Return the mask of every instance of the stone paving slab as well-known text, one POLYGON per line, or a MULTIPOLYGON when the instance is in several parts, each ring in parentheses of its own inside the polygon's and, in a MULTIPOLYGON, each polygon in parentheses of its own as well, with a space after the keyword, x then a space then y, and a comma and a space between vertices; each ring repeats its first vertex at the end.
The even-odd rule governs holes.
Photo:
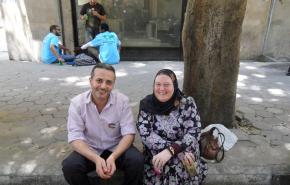
MULTIPOLYGON (((71 150, 66 141, 67 134, 66 130, 67 110, 71 98, 89 88, 88 78, 92 66, 78 67, 40 64, 36 63, 8 61, 0 54, 0 147, 0 184, 65 184, 61 172, 60 164, 63 159, 71 150)), ((289 64, 284 62, 272 63, 261 63, 253 61, 241 61, 237 95, 237 104, 236 109, 242 112, 244 117, 252 123, 252 127, 239 127, 232 130, 240 139, 233 149, 226 153, 225 160, 218 164, 209 164, 209 174, 205 184, 270 184, 275 178, 278 183, 276 175, 290 175, 290 84, 290 78, 284 74, 289 64)), ((164 61, 136 62, 123 62, 115 66, 117 73, 116 91, 120 91, 129 96, 134 115, 137 115, 139 100, 152 91, 152 84, 154 76, 160 68, 170 68, 176 72, 181 88, 183 79, 183 62, 164 61)), ((141 150, 140 138, 136 137, 136 145, 141 150)))

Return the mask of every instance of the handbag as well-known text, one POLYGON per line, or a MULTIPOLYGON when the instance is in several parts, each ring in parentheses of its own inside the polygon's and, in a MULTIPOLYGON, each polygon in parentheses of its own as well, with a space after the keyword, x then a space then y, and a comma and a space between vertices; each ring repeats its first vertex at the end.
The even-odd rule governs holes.
POLYGON ((223 144, 224 146, 225 137, 223 133, 221 133, 217 127, 212 127, 211 129, 201 134, 200 144, 200 148, 201 156, 206 159, 211 160, 215 160, 216 162, 220 162, 223 160, 224 156, 224 149, 223 144), (217 133, 217 137, 214 136, 214 132, 216 129, 217 133), (220 139, 220 143, 219 141, 220 139))

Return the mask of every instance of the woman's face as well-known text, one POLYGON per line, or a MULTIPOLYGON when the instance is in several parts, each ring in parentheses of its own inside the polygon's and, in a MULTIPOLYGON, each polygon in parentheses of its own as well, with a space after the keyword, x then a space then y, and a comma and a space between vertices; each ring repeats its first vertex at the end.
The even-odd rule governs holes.
POLYGON ((161 102, 165 102, 169 100, 173 95, 174 91, 173 81, 172 80, 169 76, 163 74, 159 74, 155 79, 154 90, 154 94, 157 99, 161 102))

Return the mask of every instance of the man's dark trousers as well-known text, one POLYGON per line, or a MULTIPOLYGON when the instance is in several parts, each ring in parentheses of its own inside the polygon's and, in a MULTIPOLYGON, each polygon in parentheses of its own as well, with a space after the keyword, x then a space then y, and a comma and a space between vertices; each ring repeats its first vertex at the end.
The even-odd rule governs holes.
MULTIPOLYGON (((67 182, 71 185, 90 185, 89 180, 88 173, 96 170, 95 162, 94 163, 78 153, 74 151, 62 162, 62 166, 63 166, 62 170, 65 178, 67 182)), ((124 171, 124 178, 123 185, 143 185, 144 161, 143 156, 133 145, 116 160, 116 165, 117 169, 124 171)), ((105 159, 112 153, 106 149, 100 156, 105 159)))
POLYGON ((290 67, 289 65, 288 72, 285 74, 288 76, 290 76, 290 67))

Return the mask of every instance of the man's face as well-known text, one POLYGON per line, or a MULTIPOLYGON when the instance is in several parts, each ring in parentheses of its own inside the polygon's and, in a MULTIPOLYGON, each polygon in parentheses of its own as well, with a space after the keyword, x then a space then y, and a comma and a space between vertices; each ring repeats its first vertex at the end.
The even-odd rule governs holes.
POLYGON ((90 0, 91 5, 92 4, 96 4, 97 2, 97 0, 90 0))
POLYGON ((98 68, 97 67, 94 71, 94 75, 93 78, 90 78, 90 84, 91 86, 93 99, 96 101, 104 101, 108 100, 111 91, 112 91, 115 81, 115 76, 114 72, 109 70, 98 68))
POLYGON ((61 35, 61 31, 60 27, 56 27, 55 30, 55 34, 56 36, 60 36, 61 35))

